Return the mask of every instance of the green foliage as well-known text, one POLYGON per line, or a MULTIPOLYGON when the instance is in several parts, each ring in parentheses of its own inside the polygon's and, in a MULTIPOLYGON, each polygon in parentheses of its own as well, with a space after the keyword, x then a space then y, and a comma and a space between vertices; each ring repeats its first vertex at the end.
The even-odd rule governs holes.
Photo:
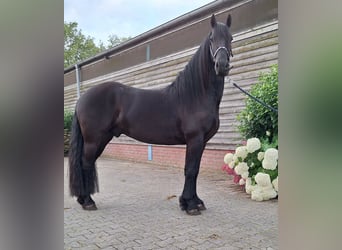
POLYGON ((72 123, 74 112, 70 110, 64 110, 64 155, 67 155, 69 151, 70 143, 70 136, 72 123))
POLYGON ((118 37, 117 35, 113 34, 111 35, 109 35, 108 40, 107 39, 108 43, 107 49, 114 47, 130 39, 132 37, 118 37))
POLYGON ((68 23, 64 23, 64 66, 65 68, 69 66, 73 65, 80 61, 84 60, 92 56, 93 56, 101 51, 96 45, 94 41, 94 38, 90 37, 86 37, 78 27, 77 22, 72 22, 68 23))
POLYGON ((74 112, 70 110, 64 110, 64 129, 68 130, 69 132, 71 131, 71 127, 73 118, 74 112))
POLYGON ((278 136, 279 135, 275 134, 272 139, 269 139, 267 135, 266 137, 260 139, 261 143, 261 150, 265 152, 268 148, 274 148, 278 149, 278 136))
MULTIPOLYGON (((246 138, 250 138, 254 137, 261 138, 267 138, 270 143, 273 139, 278 133, 278 114, 251 99, 247 97, 245 102, 246 108, 239 114, 237 118, 240 123, 238 128, 242 136, 246 138), (266 136, 266 131, 270 135, 266 136)), ((253 86, 250 91, 250 94, 256 97, 272 107, 278 109, 278 65, 273 65, 269 73, 264 73, 259 76, 259 82, 253 86)))
POLYGON ((78 28, 78 22, 70 22, 68 23, 64 23, 64 68, 68 67, 93 56, 105 50, 113 47, 131 38, 129 37, 123 37, 121 38, 116 35, 110 35, 108 38, 108 46, 105 46, 102 41, 100 41, 98 47, 95 43, 94 38, 82 34, 82 30, 78 28))
POLYGON ((247 164, 249 167, 249 178, 250 176, 253 184, 254 185, 255 183, 255 175, 260 172, 269 174, 272 181, 278 177, 278 166, 276 169, 272 170, 263 168, 262 163, 263 162, 258 159, 258 153, 261 152, 266 152, 267 149, 272 148, 278 149, 278 135, 274 135, 271 141, 268 140, 270 139, 266 137, 262 139, 260 139, 261 145, 260 149, 252 153, 248 153, 247 157, 244 160, 247 164))

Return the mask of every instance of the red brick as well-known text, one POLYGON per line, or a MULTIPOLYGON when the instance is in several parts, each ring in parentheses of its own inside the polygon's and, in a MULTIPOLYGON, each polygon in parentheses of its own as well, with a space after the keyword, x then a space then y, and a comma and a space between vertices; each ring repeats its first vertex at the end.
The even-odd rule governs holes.
MULTIPOLYGON (((106 156, 125 160, 129 160, 137 162, 151 163, 161 165, 170 165, 179 167, 183 168, 185 159, 185 147, 176 147, 153 145, 152 148, 152 161, 148 161, 148 146, 143 144, 119 144, 109 143, 104 150, 103 155, 106 156)), ((224 155, 230 151, 226 150, 220 150, 206 149, 203 154, 201 164, 201 168, 210 168, 212 169, 221 168, 223 161, 224 155)))

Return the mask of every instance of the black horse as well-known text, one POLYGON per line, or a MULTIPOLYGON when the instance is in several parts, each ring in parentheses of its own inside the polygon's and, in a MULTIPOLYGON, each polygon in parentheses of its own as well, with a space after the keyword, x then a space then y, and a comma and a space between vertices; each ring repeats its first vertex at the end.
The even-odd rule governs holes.
POLYGON ((108 82, 95 86, 84 93, 77 103, 73 120, 69 160, 70 192, 72 196, 76 196, 78 201, 85 210, 97 210, 96 206, 90 195, 98 190, 98 185, 95 162, 111 139, 124 134, 137 140, 152 144, 175 145, 186 144, 185 175, 185 182, 183 192, 179 199, 181 209, 192 215, 200 214, 200 210, 206 209, 202 200, 197 196, 196 185, 202 154, 208 140, 214 136, 219 127, 219 105, 222 98, 224 87, 224 78, 229 72, 230 68, 229 64, 232 53, 231 46, 232 36, 230 32, 231 16, 229 15, 225 24, 217 22, 213 14, 210 21, 212 29, 183 71, 179 74, 173 83, 163 89, 153 90, 146 90, 129 87, 116 82, 108 82))

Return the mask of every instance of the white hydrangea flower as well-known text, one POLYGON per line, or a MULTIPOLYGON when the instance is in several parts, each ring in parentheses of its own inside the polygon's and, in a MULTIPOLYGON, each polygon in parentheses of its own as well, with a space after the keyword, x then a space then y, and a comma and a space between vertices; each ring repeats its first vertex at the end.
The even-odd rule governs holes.
POLYGON ((247 145, 246 143, 247 151, 250 153, 252 153, 259 149, 260 149, 261 145, 260 140, 257 138, 251 138, 247 140, 247 145))
POLYGON ((259 201, 268 200, 276 197, 277 196, 277 192, 274 190, 272 186, 264 186, 256 185, 256 186, 251 192, 251 199, 254 200, 259 201))
POLYGON ((269 161, 274 161, 278 160, 278 150, 274 148, 270 148, 265 151, 264 159, 271 160, 269 161))
POLYGON ((235 169, 234 167, 236 173, 239 175, 241 175, 245 172, 249 173, 248 172, 249 167, 248 167, 247 163, 243 162, 239 162, 237 166, 235 166, 235 169))
POLYGON ((255 180, 258 185, 264 187, 273 185, 271 183, 271 180, 269 174, 265 173, 258 172, 255 176, 255 180))
POLYGON ((233 161, 236 161, 234 162, 238 161, 238 158, 236 154, 234 154, 233 159, 233 161))
POLYGON ((256 185, 252 185, 252 181, 250 177, 246 179, 245 184, 245 189, 247 194, 251 194, 251 192, 255 189, 256 185))
POLYGON ((244 185, 245 183, 245 179, 241 178, 239 182, 239 185, 244 185))
POLYGON ((275 159, 275 161, 268 159, 264 158, 263 162, 262 160, 262 165, 264 169, 267 169, 272 170, 276 169, 277 165, 277 161, 275 159))
POLYGON ((236 165, 234 160, 232 160, 232 161, 228 163, 228 165, 230 168, 234 168, 235 166, 236 165))
POLYGON ((237 157, 241 157, 243 161, 246 158, 248 153, 247 148, 246 146, 239 146, 241 147, 237 147, 235 152, 235 156, 237 157))
POLYGON ((227 153, 224 157, 224 163, 228 164, 228 163, 232 161, 234 155, 231 153, 227 153))
POLYGON ((261 161, 265 158, 264 157, 265 152, 259 152, 257 157, 259 161, 261 161))
POLYGON ((241 177, 245 179, 248 178, 249 174, 249 173, 250 172, 246 171, 242 173, 241 176, 241 177))
POLYGON ((278 177, 276 178, 272 181, 272 184, 275 190, 278 192, 278 177))
POLYGON ((263 200, 268 200, 276 197, 277 195, 277 193, 272 186, 267 186, 269 187, 264 187, 262 190, 262 194, 263 200))
POLYGON ((251 199, 257 201, 263 201, 263 196, 261 187, 257 186, 255 186, 254 190, 251 191, 251 199))

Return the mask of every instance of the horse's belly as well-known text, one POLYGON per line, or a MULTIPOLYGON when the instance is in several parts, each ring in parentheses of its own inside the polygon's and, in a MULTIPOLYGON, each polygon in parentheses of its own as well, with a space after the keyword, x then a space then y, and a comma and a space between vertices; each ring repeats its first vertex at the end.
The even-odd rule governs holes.
POLYGON ((139 124, 136 124, 127 128, 124 134, 139 141, 152 144, 171 145, 182 144, 186 143, 183 135, 176 126, 170 126, 159 124, 152 124, 147 121, 139 124))
POLYGON ((167 145, 176 145, 185 144, 185 141, 183 137, 182 139, 182 136, 176 134, 172 134, 162 133, 154 131, 144 131, 142 132, 135 133, 135 132, 128 133, 124 133, 128 136, 141 142, 152 144, 167 145))

